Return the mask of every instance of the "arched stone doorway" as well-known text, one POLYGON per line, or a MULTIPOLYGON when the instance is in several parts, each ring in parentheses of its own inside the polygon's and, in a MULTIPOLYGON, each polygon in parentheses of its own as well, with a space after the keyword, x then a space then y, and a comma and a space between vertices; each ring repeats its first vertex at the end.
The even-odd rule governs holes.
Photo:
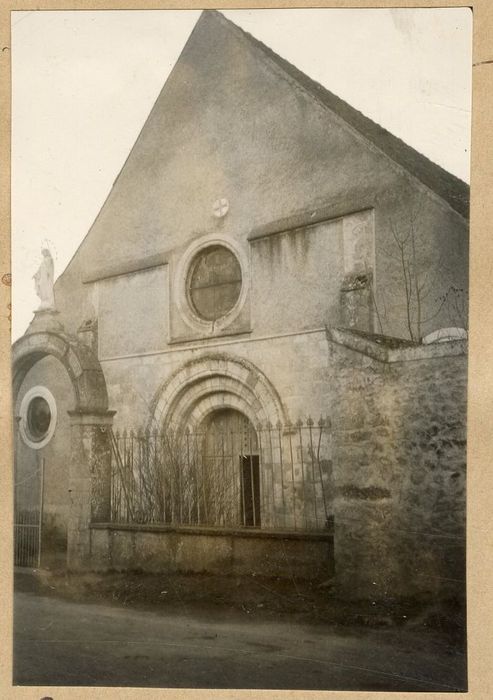
POLYGON ((75 569, 87 563, 90 551, 90 526, 92 522, 109 520, 110 464, 111 454, 108 427, 111 423, 114 412, 108 410, 108 400, 104 376, 98 360, 91 347, 75 336, 70 336, 61 331, 48 330, 28 333, 15 342, 12 350, 15 461, 16 501, 16 554, 20 564, 50 566, 68 565, 75 569), (29 499, 25 498, 27 491, 19 488, 22 482, 34 484, 38 477, 37 487, 29 499))
POLYGON ((274 506, 272 465, 264 465, 259 437, 262 428, 290 423, 285 409, 274 386, 258 367, 243 358, 223 353, 200 356, 186 363, 167 380, 155 395, 149 428, 180 436, 189 431, 194 447, 198 469, 192 464, 190 483, 200 482, 197 512, 198 521, 212 525, 253 527, 268 526, 272 521, 274 506), (264 479, 263 468, 270 471, 271 476, 264 479))
POLYGON ((262 516, 261 498, 262 494, 259 447, 257 434, 250 420, 238 410, 229 408, 215 409, 204 417, 198 429, 201 436, 202 462, 205 472, 209 475, 207 496, 212 518, 217 524, 228 524, 246 527, 260 527, 262 516))
POLYGON ((193 430, 213 411, 225 408, 233 409, 245 415, 254 426, 270 422, 273 426, 279 423, 288 424, 289 420, 284 406, 276 389, 262 371, 252 363, 244 359, 227 354, 218 354, 200 356, 188 362, 181 367, 160 387, 153 400, 149 428, 183 430, 186 426, 193 430))

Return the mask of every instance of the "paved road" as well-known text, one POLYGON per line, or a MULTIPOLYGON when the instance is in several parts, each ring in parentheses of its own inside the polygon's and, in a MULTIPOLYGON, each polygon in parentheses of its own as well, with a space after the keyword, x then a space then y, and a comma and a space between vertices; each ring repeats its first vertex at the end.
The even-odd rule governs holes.
POLYGON ((308 626, 286 622, 264 622, 235 614, 206 617, 189 612, 163 614, 102 605, 70 602, 19 591, 15 597, 14 683, 24 685, 115 685, 155 687, 383 690, 411 691, 430 690, 458 690, 461 685, 463 658, 453 654, 432 637, 424 642, 418 636, 393 630, 345 633, 326 626, 308 626))

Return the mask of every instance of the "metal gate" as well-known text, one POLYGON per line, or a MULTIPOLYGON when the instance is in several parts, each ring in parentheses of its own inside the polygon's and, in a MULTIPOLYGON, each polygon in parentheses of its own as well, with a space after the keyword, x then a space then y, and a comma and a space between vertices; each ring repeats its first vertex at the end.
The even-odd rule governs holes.
POLYGON ((39 469, 15 483, 14 490, 14 566, 35 568, 40 567, 43 503, 44 477, 44 459, 40 459, 39 469))

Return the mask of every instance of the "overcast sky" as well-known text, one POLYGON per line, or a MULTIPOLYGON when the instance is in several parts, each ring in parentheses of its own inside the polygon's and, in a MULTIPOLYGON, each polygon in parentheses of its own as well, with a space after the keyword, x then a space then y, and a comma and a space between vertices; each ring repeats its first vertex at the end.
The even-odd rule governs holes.
MULTIPOLYGON (((24 332, 39 301, 35 295, 32 277, 41 261, 41 247, 48 244, 55 259, 55 275, 59 276, 94 221, 155 100, 199 16, 199 11, 37 11, 12 13, 13 132, 12 137, 12 205, 13 339, 24 332)), ((319 82, 458 177, 469 182, 472 14, 468 9, 322 10, 233 10, 222 13, 319 82)))

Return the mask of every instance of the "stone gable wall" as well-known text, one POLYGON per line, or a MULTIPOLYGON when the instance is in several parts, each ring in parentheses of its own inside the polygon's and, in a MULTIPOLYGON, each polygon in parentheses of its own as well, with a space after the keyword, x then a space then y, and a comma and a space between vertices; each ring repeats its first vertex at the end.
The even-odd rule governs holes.
MULTIPOLYGON (((252 264, 252 329, 276 325, 267 303, 270 279, 301 279, 306 285, 305 296, 299 297, 297 284, 284 284, 286 294, 276 297, 276 303, 288 308, 287 324, 306 328, 314 313, 309 294, 327 290, 327 324, 350 324, 347 319, 337 319, 341 270, 335 265, 342 252, 332 249, 324 261, 324 245, 318 242, 319 258, 314 260, 311 249, 304 264, 309 225, 372 209, 375 237, 370 239, 360 227, 344 250, 344 264, 365 261, 370 251, 375 264, 369 265, 381 317, 387 317, 380 333, 407 335, 402 270, 394 237, 407 238, 411 219, 416 230, 417 263, 428 291, 422 300, 422 318, 433 318, 421 328, 424 335, 441 326, 465 325, 467 320, 451 318, 450 309, 440 301, 451 286, 467 289, 468 222, 317 100, 246 38, 216 16, 205 15, 199 22, 158 99, 92 228, 55 286, 56 304, 67 330, 74 333, 83 321, 98 316, 98 280, 108 275, 108 265, 114 274, 149 265, 169 263, 170 281, 187 247, 196 241, 223 236, 249 256, 249 241, 256 239, 253 264, 261 258, 269 276, 257 275, 252 264), (224 218, 214 217, 213 204, 219 198, 227 198, 230 209, 224 218), (290 230, 281 244, 257 239, 290 230), (255 284, 260 291, 254 300, 255 284)), ((149 346, 158 350, 166 341, 159 305, 167 305, 168 287, 163 283, 147 314, 155 313, 156 328, 137 320, 130 306, 121 333, 120 355, 139 345, 138 339, 129 336, 142 326, 149 334, 149 346)), ((176 314, 169 330, 174 338, 189 337, 176 314)), ((243 315, 228 327, 235 332, 248 329, 247 303, 243 315)), ((136 278, 130 283, 137 298, 141 294, 136 278)), ((147 282, 154 273, 145 272, 147 282)))
POLYGON ((336 378, 335 389, 337 397, 333 414, 335 499, 334 503, 336 582, 346 594, 356 597, 412 596, 425 594, 462 595, 465 584, 466 417, 467 360, 463 346, 448 342, 449 356, 443 356, 445 344, 411 349, 415 359, 403 359, 411 353, 408 349, 391 350, 391 361, 373 359, 354 343, 352 348, 334 343, 330 343, 330 352, 336 378))

